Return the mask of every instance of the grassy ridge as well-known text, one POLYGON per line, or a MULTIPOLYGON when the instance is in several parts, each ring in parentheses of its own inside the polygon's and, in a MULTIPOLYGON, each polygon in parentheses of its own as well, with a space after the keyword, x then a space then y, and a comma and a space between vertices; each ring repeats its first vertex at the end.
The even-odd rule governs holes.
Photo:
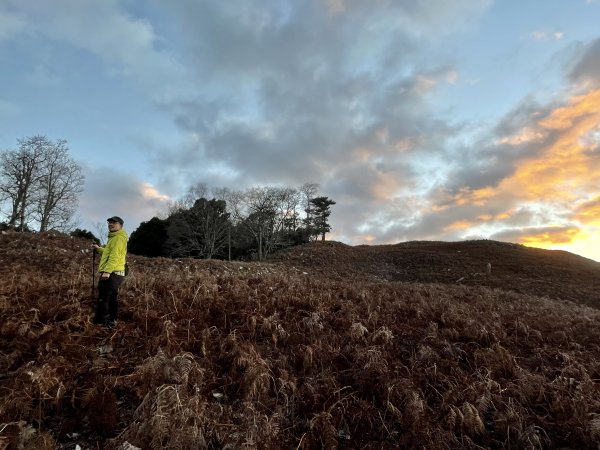
MULTIPOLYGON (((71 448, 75 446, 109 448, 273 448, 596 448, 600 440, 600 346, 600 312, 568 301, 479 285, 383 281, 388 272, 359 271, 363 261, 352 254, 366 249, 335 244, 298 248, 270 264, 131 258, 133 270, 122 290, 121 320, 115 330, 108 331, 91 324, 91 259, 86 242, 52 235, 3 235, 0 239, 0 339, 0 447, 71 448), (333 249, 338 254, 326 264, 327 253, 333 249)), ((535 263, 552 267, 542 253, 535 263)), ((546 268, 549 282, 561 276, 546 268)))

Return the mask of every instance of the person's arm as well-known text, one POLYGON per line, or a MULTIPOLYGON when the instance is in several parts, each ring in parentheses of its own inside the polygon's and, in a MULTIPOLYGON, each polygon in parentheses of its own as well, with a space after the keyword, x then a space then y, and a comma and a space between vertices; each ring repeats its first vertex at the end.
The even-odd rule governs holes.
MULTIPOLYGON (((101 256, 105 249, 105 248, 98 245, 99 244, 94 243, 93 245, 92 243, 93 251, 99 253, 101 256)), ((101 279, 105 279, 109 278, 110 274, 111 273, 101 272, 100 271, 100 275, 101 279)))

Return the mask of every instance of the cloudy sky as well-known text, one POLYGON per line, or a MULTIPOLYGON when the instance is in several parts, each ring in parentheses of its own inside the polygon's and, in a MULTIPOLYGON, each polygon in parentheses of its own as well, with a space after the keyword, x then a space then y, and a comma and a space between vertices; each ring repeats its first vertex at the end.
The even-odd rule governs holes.
POLYGON ((320 194, 334 199, 331 238, 351 244, 394 243, 409 240, 454 240, 486 238, 566 250, 600 260, 600 0, 171 0, 0 0, 0 149, 15 149, 19 138, 38 134, 67 140, 71 154, 85 169, 86 187, 80 201, 80 224, 88 229, 112 214, 122 215, 130 232, 195 183, 240 189, 261 185, 299 186, 307 181, 320 184, 320 194))

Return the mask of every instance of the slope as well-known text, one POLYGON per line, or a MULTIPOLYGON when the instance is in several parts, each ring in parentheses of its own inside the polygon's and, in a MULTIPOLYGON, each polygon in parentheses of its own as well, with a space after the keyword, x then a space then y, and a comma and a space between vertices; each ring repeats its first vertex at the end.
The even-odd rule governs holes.
MULTIPOLYGON (((88 242, 49 234, 23 235, 0 235, 0 448, 172 448, 325 449, 466 448, 596 448, 600 442, 600 312, 589 307, 491 287, 456 284, 377 281, 382 273, 371 268, 362 276, 350 253, 365 250, 344 248, 340 257, 302 271, 295 262, 251 263, 131 258, 132 272, 122 290, 121 320, 115 330, 106 330, 90 323, 93 302, 90 296, 90 255, 88 242), (344 273, 341 259, 356 276, 328 276, 334 266, 344 273)), ((321 252, 325 247, 309 246, 298 251, 321 252)))
POLYGON ((479 285, 510 290, 521 293, 558 298, 600 307, 600 263, 567 252, 546 250, 526 247, 521 245, 487 240, 448 242, 414 241, 395 245, 363 246, 353 247, 336 242, 316 242, 275 254, 274 259, 303 270, 311 270, 339 278, 348 277, 384 281, 436 282, 451 284, 479 285), (487 263, 491 263, 491 274, 487 274, 487 263))

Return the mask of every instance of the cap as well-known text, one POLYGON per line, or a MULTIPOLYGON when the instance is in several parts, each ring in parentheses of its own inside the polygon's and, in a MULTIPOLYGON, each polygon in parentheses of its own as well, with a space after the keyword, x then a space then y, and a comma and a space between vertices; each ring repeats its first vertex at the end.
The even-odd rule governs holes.
POLYGON ((107 219, 107 222, 117 222, 123 225, 124 223, 123 219, 117 216, 114 216, 107 219))

